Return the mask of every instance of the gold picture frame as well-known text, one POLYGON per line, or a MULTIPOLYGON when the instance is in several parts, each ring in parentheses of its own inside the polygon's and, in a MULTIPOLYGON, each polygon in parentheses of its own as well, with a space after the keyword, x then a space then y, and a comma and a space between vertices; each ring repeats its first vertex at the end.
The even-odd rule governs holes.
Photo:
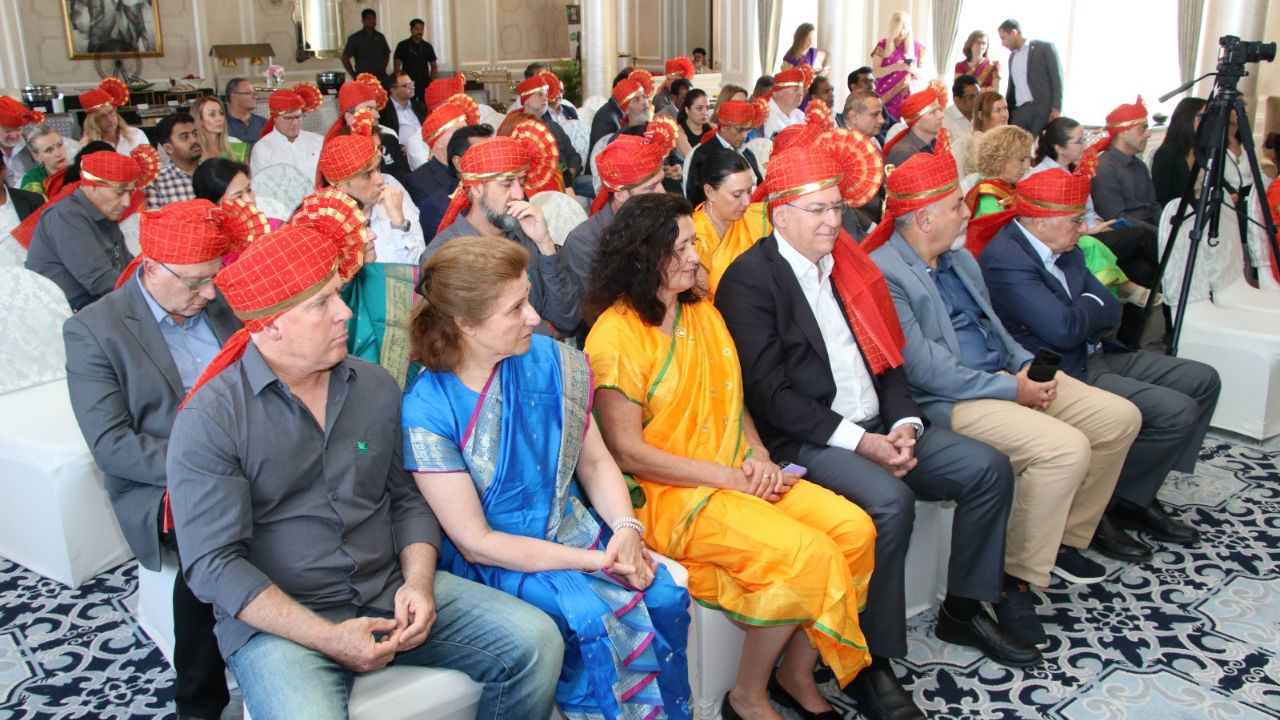
POLYGON ((122 58, 157 57, 164 55, 163 40, 159 7, 160 0, 59 0, 62 7, 69 59, 122 58))

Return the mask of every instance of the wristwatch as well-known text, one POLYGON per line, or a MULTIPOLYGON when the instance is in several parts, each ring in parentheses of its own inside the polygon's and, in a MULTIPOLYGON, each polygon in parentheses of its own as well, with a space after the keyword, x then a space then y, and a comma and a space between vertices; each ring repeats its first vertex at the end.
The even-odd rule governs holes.
POLYGON ((407 232, 411 229, 412 225, 411 220, 405 219, 401 225, 391 225, 391 229, 403 232, 407 232))

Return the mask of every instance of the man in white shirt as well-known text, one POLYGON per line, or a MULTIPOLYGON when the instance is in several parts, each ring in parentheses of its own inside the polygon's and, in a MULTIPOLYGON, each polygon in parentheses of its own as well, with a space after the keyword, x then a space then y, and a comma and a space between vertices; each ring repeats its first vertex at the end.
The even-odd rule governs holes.
POLYGON ((963 158, 973 132, 972 123, 973 112, 976 99, 980 91, 977 79, 971 75, 963 74, 956 77, 952 86, 952 94, 953 102, 945 108, 942 124, 948 131, 951 141, 951 153, 956 158, 963 158))
POLYGON ((405 71, 395 75, 389 94, 389 101, 380 113, 379 122, 383 127, 394 131, 402 144, 407 144, 411 138, 419 135, 422 123, 426 116, 426 108, 422 101, 415 98, 415 85, 413 80, 405 71))
POLYGON ((1010 113, 1009 123, 1024 128, 1036 136, 1049 121, 1061 115, 1063 88, 1062 70, 1055 47, 1048 41, 1026 39, 1017 20, 1008 19, 999 26, 998 31, 1002 45, 1011 52, 1009 63, 1010 77, 1005 97, 1010 113))
POLYGON ((847 689, 867 717, 924 718, 894 675, 888 659, 906 655, 905 604, 905 561, 917 499, 956 501, 948 582, 936 632, 946 642, 975 646, 1004 665, 1027 666, 1041 662, 1041 653, 1003 628, 981 605, 999 600, 1005 548, 1005 531, 1013 494, 1013 473, 1008 458, 988 445, 939 427, 925 427, 924 414, 910 396, 898 320, 883 278, 855 243, 836 245, 845 204, 838 184, 846 170, 825 147, 792 146, 771 158, 763 189, 775 231, 740 256, 723 275, 714 299, 738 348, 747 407, 772 458, 806 467, 806 478, 839 493, 866 511, 877 526, 875 569, 860 622, 873 660, 847 689))
POLYGON ((421 228, 415 220, 420 214, 398 182, 380 171, 381 156, 373 138, 354 127, 352 134, 336 136, 326 144, 320 158, 320 170, 325 180, 354 199, 369 218, 369 226, 375 237, 375 247, 378 263, 418 264, 426 245, 421 228))
POLYGON ((776 74, 768 103, 769 115, 764 125, 764 137, 771 138, 779 131, 792 125, 805 123, 805 114, 799 107, 806 90, 806 74, 800 67, 791 67, 776 74))
POLYGON ((271 118, 265 129, 265 133, 255 145, 250 157, 251 171, 255 175, 262 169, 279 163, 294 166, 308 178, 314 178, 324 140, 319 134, 301 129, 305 103, 303 97, 293 90, 278 90, 268 98, 271 118))

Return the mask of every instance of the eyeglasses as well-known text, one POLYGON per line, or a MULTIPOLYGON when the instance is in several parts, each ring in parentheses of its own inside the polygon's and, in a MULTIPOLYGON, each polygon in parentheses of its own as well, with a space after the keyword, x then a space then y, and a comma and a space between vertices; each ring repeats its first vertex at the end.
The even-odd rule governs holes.
POLYGON ((256 95, 256 93, 252 91, 232 91, 232 95, 256 95))
POLYGON ((848 209, 848 204, 841 202, 829 206, 813 208, 808 208, 799 206, 792 203, 784 203, 787 205, 807 213, 816 217, 821 217, 829 212, 833 213, 838 217, 842 216, 844 212, 848 209))
POLYGON ((298 121, 302 119, 302 114, 295 115, 281 115, 276 118, 277 122, 286 121, 298 121))
POLYGON ((163 263, 157 262, 155 263, 163 268, 185 285, 188 289, 194 291, 210 283, 214 278, 210 276, 199 278, 188 278, 180 275, 163 263))
POLYGON ((415 83, 411 81, 410 82, 400 83, 394 86, 400 88, 411 88, 415 87, 415 83))

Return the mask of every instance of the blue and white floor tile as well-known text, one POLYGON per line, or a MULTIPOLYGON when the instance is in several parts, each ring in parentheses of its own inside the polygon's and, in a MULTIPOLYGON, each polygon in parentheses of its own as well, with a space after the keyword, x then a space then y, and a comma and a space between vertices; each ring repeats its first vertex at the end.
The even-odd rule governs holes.
MULTIPOLYGON (((1041 592, 1041 613, 1051 637, 1045 664, 1030 670, 1009 669, 983 659, 977 651, 943 644, 933 637, 934 612, 921 614, 910 623, 910 652, 898 669, 930 717, 962 719, 1145 720, 1259 720, 1280 718, 1280 453, 1210 436, 1195 474, 1170 478, 1160 497, 1205 533, 1198 549, 1158 546, 1154 561, 1137 567, 1104 560, 1112 572, 1107 582, 1081 588, 1057 584, 1041 592)), ((101 575, 72 591, 0 558, 0 718, 171 718, 174 674, 135 621, 136 566, 131 562, 101 575)), ((859 717, 851 705, 836 698, 837 705, 851 718, 859 717)), ((239 716, 234 706, 225 717, 239 716)))

